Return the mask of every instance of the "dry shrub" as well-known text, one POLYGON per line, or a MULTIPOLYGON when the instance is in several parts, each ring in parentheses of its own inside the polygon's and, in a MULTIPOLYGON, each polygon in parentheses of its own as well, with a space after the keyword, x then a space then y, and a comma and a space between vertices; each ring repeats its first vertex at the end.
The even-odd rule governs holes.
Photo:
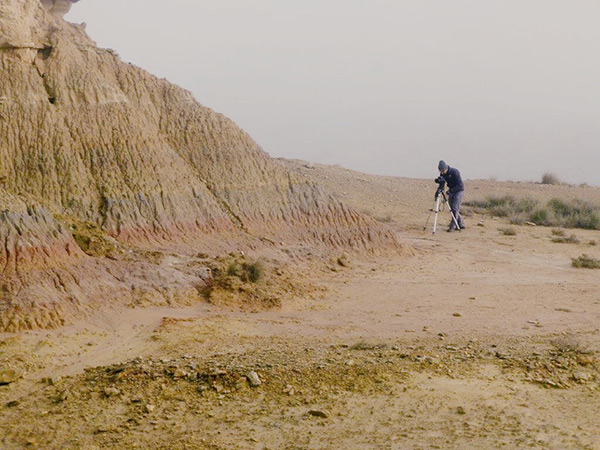
POLYGON ((561 183, 559 179, 555 174, 550 172, 545 172, 542 177, 541 184, 552 185, 557 185, 561 184, 561 183))
POLYGON ((552 242, 557 243, 568 243, 577 244, 580 242, 578 238, 573 234, 572 233, 569 237, 563 235, 561 236, 556 236, 551 239, 552 242))
POLYGON ((506 236, 514 236, 517 234, 516 230, 512 227, 505 227, 499 229, 500 233, 506 236))
POLYGON ((498 217, 508 217, 513 224, 521 224, 527 221, 535 223, 537 225, 600 230, 600 207, 596 204, 577 199, 568 201, 556 198, 549 201, 544 205, 540 205, 537 201, 529 198, 517 199, 511 196, 496 197, 490 196, 484 200, 466 201, 465 205, 474 208, 475 212, 487 214, 498 217))
POLYGON ((589 353, 587 348, 573 333, 569 333, 565 335, 551 341, 551 343, 556 349, 560 353, 589 353))
POLYGON ((585 254, 584 254, 576 258, 572 258, 572 266, 577 268, 600 269, 600 260, 596 259, 585 254))

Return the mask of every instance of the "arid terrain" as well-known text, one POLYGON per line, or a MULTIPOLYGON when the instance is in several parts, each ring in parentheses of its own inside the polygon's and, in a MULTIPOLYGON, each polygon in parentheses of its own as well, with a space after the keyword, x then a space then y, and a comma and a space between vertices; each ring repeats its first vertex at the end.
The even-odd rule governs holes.
POLYGON ((433 181, 368 175, 334 167, 272 158, 231 119, 199 103, 191 93, 120 59, 115 50, 98 48, 82 24, 67 23, 63 16, 77 0, 1 0, 0 13, 0 227, 0 448, 79 449, 110 448, 268 449, 283 448, 600 448, 600 292, 600 270, 573 267, 573 258, 591 267, 600 259, 599 187, 467 180, 466 230, 445 234, 449 211, 442 211, 438 234, 432 235, 433 181), (493 206, 505 215, 490 216, 489 196, 510 196, 508 203, 493 206), (564 229, 575 220, 579 229, 564 229))
MULTIPOLYGON (((431 232, 432 220, 424 230, 435 189, 434 181, 372 176, 342 169, 292 161, 279 161, 283 166, 326 187, 347 204, 386 223, 408 247, 400 256, 346 255, 323 262, 317 258, 283 268, 277 273, 298 283, 298 291, 282 297, 280 307, 245 309, 231 303, 195 303, 187 307, 123 307, 89 313, 87 319, 60 329, 1 335, 0 364, 6 374, 12 369, 17 380, 0 387, 0 445, 4 448, 417 448, 600 448, 600 276, 597 270, 572 268, 570 259, 585 254, 600 258, 600 231, 565 230, 578 236, 579 243, 554 243, 550 227, 511 225, 516 235, 500 233, 509 221, 466 212, 467 229, 459 233, 431 232)), ((478 181, 467 181, 467 200, 507 193, 516 197, 583 199, 600 203, 600 188, 478 181)), ((444 226, 449 218, 445 211, 440 218, 444 226)))

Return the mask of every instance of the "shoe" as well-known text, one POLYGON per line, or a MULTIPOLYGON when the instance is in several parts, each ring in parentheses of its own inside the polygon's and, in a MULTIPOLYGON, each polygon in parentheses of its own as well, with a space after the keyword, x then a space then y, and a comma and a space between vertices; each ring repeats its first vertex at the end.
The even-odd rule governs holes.
POLYGON ((456 228, 452 227, 451 227, 447 229, 447 232, 452 232, 457 230, 456 228))

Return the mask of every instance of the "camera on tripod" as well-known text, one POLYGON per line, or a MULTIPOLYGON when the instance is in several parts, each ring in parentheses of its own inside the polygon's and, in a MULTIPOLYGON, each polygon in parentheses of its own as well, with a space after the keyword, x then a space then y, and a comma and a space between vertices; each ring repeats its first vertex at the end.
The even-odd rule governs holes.
POLYGON ((446 180, 441 175, 434 179, 434 181, 438 186, 435 195, 435 202, 434 209, 431 209, 424 228, 425 230, 426 228, 432 213, 435 213, 433 228, 433 234, 437 233, 436 232, 438 217, 438 213, 444 210, 444 205, 448 204, 449 211, 456 228, 460 231, 461 229, 454 214, 449 206, 447 197, 444 193, 444 189, 446 184, 446 180))
POLYGON ((438 185, 438 187, 436 191, 435 196, 436 200, 442 193, 443 195, 444 187, 446 182, 444 178, 441 175, 434 180, 438 185))

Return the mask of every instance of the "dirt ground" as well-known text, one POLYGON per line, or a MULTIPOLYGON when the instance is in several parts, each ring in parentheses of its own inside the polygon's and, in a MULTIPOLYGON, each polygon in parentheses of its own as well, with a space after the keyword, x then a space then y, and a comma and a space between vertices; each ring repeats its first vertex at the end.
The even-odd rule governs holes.
MULTIPOLYGON (((287 299, 279 308, 255 312, 203 303, 186 309, 153 308, 101 311, 80 323, 57 330, 0 336, 0 371, 14 370, 17 381, 0 386, 0 448, 223 448, 258 449, 353 448, 414 449, 439 448, 600 448, 600 270, 574 269, 570 260, 584 253, 600 259, 600 231, 568 230, 579 238, 579 244, 553 244, 549 228, 512 225, 517 235, 507 237, 498 230, 509 225, 506 221, 472 214, 465 217, 467 229, 459 233, 431 232, 431 222, 424 228, 435 189, 433 181, 371 176, 341 169, 296 162, 286 162, 325 186, 350 205, 390 225, 413 250, 412 257, 349 257, 346 263, 312 264, 301 269, 319 289, 310 295, 287 299)), ((467 185, 467 200, 506 193, 537 198, 579 198, 600 203, 600 188, 471 181, 467 185)))

